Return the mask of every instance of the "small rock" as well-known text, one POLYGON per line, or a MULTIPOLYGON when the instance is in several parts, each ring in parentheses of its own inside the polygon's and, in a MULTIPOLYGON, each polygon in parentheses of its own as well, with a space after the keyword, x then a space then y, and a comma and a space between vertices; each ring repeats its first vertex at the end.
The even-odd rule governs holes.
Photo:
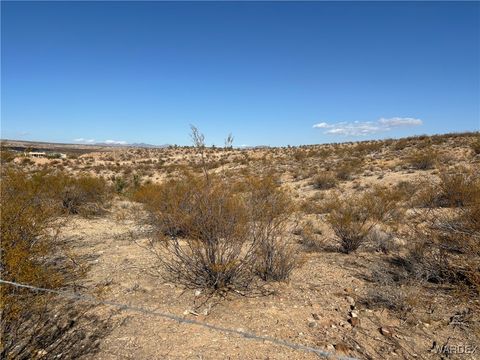
POLYGON ((200 296, 202 291, 200 290, 196 290, 194 294, 196 298, 197 297, 200 296))
POLYGON ((353 317, 349 319, 349 321, 352 326, 353 327, 358 326, 360 323, 360 319, 357 317, 353 317))
POLYGON ((320 318, 318 314, 314 313, 312 313, 312 316, 314 320, 320 320, 320 318))
POLYGON ((381 327, 379 330, 381 334, 387 337, 391 337, 393 336, 393 332, 391 328, 385 327, 381 327))
POLYGON ((346 298, 345 298, 349 304, 349 305, 354 306, 355 306, 355 300, 350 296, 346 296, 346 298))
POLYGON ((358 316, 358 311, 356 310, 352 310, 350 313, 350 317, 349 321, 352 326, 358 326, 360 324, 360 320, 358 316))
POLYGON ((308 321, 308 325, 310 328, 314 328, 318 326, 317 322, 313 320, 309 319, 308 321))

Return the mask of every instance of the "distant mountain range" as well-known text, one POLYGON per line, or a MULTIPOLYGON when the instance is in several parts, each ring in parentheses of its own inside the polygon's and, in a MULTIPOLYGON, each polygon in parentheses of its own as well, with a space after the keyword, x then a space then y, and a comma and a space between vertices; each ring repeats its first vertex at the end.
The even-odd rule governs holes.
POLYGON ((144 143, 123 143, 125 144, 103 142, 87 143, 82 142, 72 143, 60 143, 36 141, 17 140, 5 139, 0 139, 0 144, 7 146, 14 146, 38 148, 53 147, 61 147, 82 148, 109 147, 109 148, 113 147, 126 148, 124 147, 143 148, 166 148, 172 145, 169 144, 155 145, 144 143))
POLYGON ((172 145, 168 144, 156 145, 145 143, 130 143, 120 144, 100 142, 95 142, 97 143, 87 144, 81 144, 84 145, 102 146, 111 147, 125 147, 146 148, 166 148, 172 145))

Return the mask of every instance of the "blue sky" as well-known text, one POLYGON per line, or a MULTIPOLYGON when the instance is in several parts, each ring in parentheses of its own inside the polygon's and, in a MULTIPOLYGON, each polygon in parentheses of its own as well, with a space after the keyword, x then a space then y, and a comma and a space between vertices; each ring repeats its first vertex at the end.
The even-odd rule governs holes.
POLYGON ((336 2, 206 2, 135 2, 2 2, 1 127, 2 138, 64 142, 101 142, 105 141, 189 144, 189 124, 195 124, 206 135, 207 143, 220 145, 230 131, 235 135, 235 145, 293 145, 397 137, 410 135, 480 130, 480 2, 336 2))

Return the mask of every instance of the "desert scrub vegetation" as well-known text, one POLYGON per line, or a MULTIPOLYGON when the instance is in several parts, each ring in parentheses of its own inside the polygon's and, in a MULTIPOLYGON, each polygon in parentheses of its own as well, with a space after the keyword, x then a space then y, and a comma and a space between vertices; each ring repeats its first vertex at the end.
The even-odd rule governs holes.
POLYGON ((427 192, 436 196, 427 197, 426 209, 416 209, 416 220, 413 232, 415 236, 412 240, 409 254, 405 259, 406 268, 413 276, 426 281, 440 283, 447 283, 460 286, 478 295, 480 287, 480 177, 476 170, 463 167, 449 170, 442 170, 439 183, 432 184, 427 192))
POLYGON ((298 262, 293 245, 286 241, 285 236, 287 232, 288 222, 295 210, 290 194, 280 188, 277 179, 272 175, 264 176, 250 176, 246 178, 243 188, 244 205, 247 210, 249 225, 249 236, 256 252, 255 266, 257 275, 265 281, 272 280, 284 280, 288 278, 292 270, 296 267, 298 262))
POLYGON ((335 169, 336 176, 338 180, 346 181, 351 180, 352 176, 359 173, 361 171, 363 164, 363 160, 359 158, 347 158, 341 160, 339 165, 335 169))
POLYGON ((206 288, 214 291, 232 289, 248 290, 252 286, 255 275, 264 280, 285 280, 296 265, 295 249, 284 239, 288 219, 293 210, 289 197, 279 189, 275 181, 270 178, 262 179, 250 179, 233 183, 210 174, 208 179, 202 176, 185 175, 180 179, 160 185, 146 185, 140 188, 134 196, 135 200, 144 202, 152 217, 152 223, 157 230, 157 234, 150 244, 150 248, 156 256, 165 272, 166 279, 190 288, 206 288), (156 250, 158 245, 167 255, 156 250))
POLYGON ((287 279, 297 264, 294 247, 286 239, 288 220, 294 211, 294 207, 287 192, 281 189, 277 180, 273 175, 259 176, 246 175, 238 180, 208 172, 209 168, 205 154, 204 137, 196 128, 192 127, 192 139, 201 159, 202 175, 196 175, 187 172, 179 175, 176 179, 157 185, 143 185, 133 195, 134 199, 144 203, 151 216, 151 223, 157 230, 148 247, 157 258, 167 280, 191 288, 204 288, 213 291, 240 290, 244 291, 252 289, 256 278, 266 281, 287 279))
POLYGON ((477 136, 473 142, 472 142, 470 146, 474 154, 476 155, 480 154, 480 136, 477 136))
POLYGON ((402 209, 399 205, 401 198, 398 192, 378 187, 375 188, 358 195, 352 195, 341 198, 336 195, 328 201, 329 212, 327 219, 335 234, 340 241, 340 248, 342 252, 349 253, 358 249, 367 239, 371 231, 379 225, 387 225, 394 226, 402 218, 402 209))
POLYGON ((474 199, 479 196, 477 182, 478 184, 478 175, 476 170, 472 168, 468 168, 464 166, 459 166, 451 168, 440 168, 438 177, 428 181, 422 181, 417 184, 415 194, 411 200, 411 204, 415 207, 436 209, 437 208, 464 207, 466 203, 470 203, 474 199))
MULTIPOLYGON (((84 275, 83 269, 77 266, 71 251, 56 235, 61 223, 58 218, 58 206, 52 199, 48 184, 21 171, 3 168, 0 185, 1 197, 0 208, 1 226, 0 269, 4 280, 52 289, 67 289, 84 275)), ((94 315, 91 307, 65 300, 54 294, 37 292, 2 284, 0 288, 0 303, 2 340, 0 346, 0 359, 28 359, 60 358, 75 359, 84 355, 93 355, 98 349, 98 341, 109 329, 108 323, 94 315)))
POLYGON ((313 185, 315 189, 321 190, 325 190, 330 189, 336 187, 337 183, 337 180, 334 173, 332 172, 324 172, 315 176, 312 182, 313 185))
POLYGON ((2 165, 8 163, 12 162, 15 158, 15 153, 14 153, 7 148, 3 146, 1 146, 0 149, 0 162, 2 165))
POLYGON ((65 211, 70 214, 79 214, 85 216, 97 215, 102 212, 106 203, 110 197, 110 190, 107 185, 106 181, 102 178, 87 176, 71 177, 60 174, 53 176, 53 182, 57 182, 60 190, 58 193, 61 198, 62 206, 65 211))
POLYGON ((418 149, 408 156, 407 160, 407 164, 413 168, 417 170, 425 170, 432 169, 438 161, 438 152, 429 146, 421 149, 418 149))

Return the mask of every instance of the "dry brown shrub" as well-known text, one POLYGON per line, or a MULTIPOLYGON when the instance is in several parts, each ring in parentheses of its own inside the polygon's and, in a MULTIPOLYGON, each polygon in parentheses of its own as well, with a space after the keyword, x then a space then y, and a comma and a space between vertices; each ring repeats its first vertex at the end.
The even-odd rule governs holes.
POLYGON ((408 157, 407 162, 412 168, 419 170, 425 170, 432 169, 435 165, 438 160, 438 154, 435 150, 430 147, 427 147, 419 150, 416 150, 408 157))
POLYGON ((15 158, 15 154, 4 146, 1 146, 0 151, 0 163, 3 164, 9 163, 13 161, 15 158))
POLYGON ((340 240, 341 250, 346 253, 349 253, 356 250, 366 241, 367 237, 373 228, 379 223, 394 224, 401 218, 402 212, 398 205, 400 198, 396 192, 377 187, 360 195, 352 195, 342 198, 336 196, 329 201, 329 207, 331 211, 327 218, 336 235, 340 240))
POLYGON ((394 150, 402 150, 406 148, 409 144, 409 140, 407 139, 399 139, 393 143, 393 146, 394 150))
POLYGON ((58 195, 61 199, 62 205, 66 212, 70 214, 79 214, 85 216, 95 215, 100 213, 109 197, 109 190, 107 184, 104 179, 90 176, 71 177, 63 174, 59 174, 48 178, 51 182, 57 186, 58 195))
POLYGON ((472 142, 470 146, 474 153, 476 155, 480 154, 480 136, 479 136, 472 142))
POLYGON ((214 291, 234 289, 248 290, 253 284, 255 274, 264 280, 281 280, 286 279, 296 264, 293 250, 283 239, 288 218, 293 210, 288 194, 279 189, 278 182, 273 176, 257 177, 247 176, 244 180, 236 181, 210 173, 205 153, 204 136, 192 125, 192 140, 200 156, 203 176, 196 176, 185 173, 175 180, 156 186, 152 185, 141 187, 133 197, 146 203, 146 207, 152 215, 152 223, 157 229, 157 237, 152 239, 148 247, 156 256, 164 271, 165 278, 189 288, 205 288, 214 291))
MULTIPOLYGON (((57 204, 52 200, 48 184, 23 172, 7 169, 2 172, 1 189, 1 225, 0 268, 3 280, 52 289, 65 289, 83 274, 74 264, 70 250, 55 235, 60 224, 57 219, 58 209, 57 204)), ((81 356, 94 354, 98 349, 98 341, 109 329, 108 324, 90 312, 93 308, 65 300, 54 294, 33 291, 3 284, 0 287, 1 329, 2 337, 0 348, 0 359, 55 358, 75 359, 81 356)))
POLYGON ((334 174, 330 172, 324 172, 315 176, 312 183, 315 188, 320 190, 324 190, 329 189, 336 187, 337 183, 337 180, 334 174))
POLYGON ((476 197, 480 196, 477 184, 479 177, 475 169, 468 168, 461 166, 449 169, 445 168, 439 168, 438 179, 426 180, 416 185, 420 189, 412 199, 412 206, 432 208, 443 207, 462 207, 476 197))
POLYGON ((256 248, 257 257, 256 262, 256 273, 264 280, 284 280, 288 278, 291 272, 297 265, 297 259, 293 245, 287 242, 285 238, 287 231, 288 221, 295 209, 291 199, 290 195, 279 187, 277 179, 271 175, 261 177, 255 176, 251 176, 246 179, 244 184, 245 190, 243 194, 245 200, 245 204, 249 217, 250 233, 251 239, 256 248))
POLYGON ((304 247, 306 251, 318 251, 324 248, 325 244, 321 231, 315 227, 311 221, 306 221, 301 227, 296 230, 296 234, 300 236, 300 244, 304 247))
POLYGON ((340 165, 335 168, 336 177, 340 180, 346 181, 351 179, 353 175, 360 173, 363 165, 363 160, 360 158, 350 158, 341 160, 340 165))
POLYGON ((146 206, 152 215, 153 223, 158 230, 157 240, 152 241, 150 249, 154 249, 158 243, 167 255, 155 252, 165 270, 167 279, 192 288, 207 288, 215 291, 235 288, 245 290, 251 287, 254 275, 258 275, 264 280, 285 280, 296 265, 293 248, 283 239, 288 218, 293 208, 287 195, 279 190, 274 180, 270 178, 258 179, 252 178, 233 184, 210 174, 209 178, 186 175, 180 179, 161 185, 144 186, 136 193, 136 200, 146 201, 146 206))
POLYGON ((479 295, 480 289, 480 176, 472 170, 457 167, 456 172, 444 172, 440 174, 441 182, 431 186, 430 192, 438 195, 432 198, 426 209, 416 210, 416 219, 412 231, 414 235, 410 242, 411 246, 409 254, 405 259, 406 266, 414 277, 437 283, 447 283, 460 287, 466 287, 468 292, 479 295))

